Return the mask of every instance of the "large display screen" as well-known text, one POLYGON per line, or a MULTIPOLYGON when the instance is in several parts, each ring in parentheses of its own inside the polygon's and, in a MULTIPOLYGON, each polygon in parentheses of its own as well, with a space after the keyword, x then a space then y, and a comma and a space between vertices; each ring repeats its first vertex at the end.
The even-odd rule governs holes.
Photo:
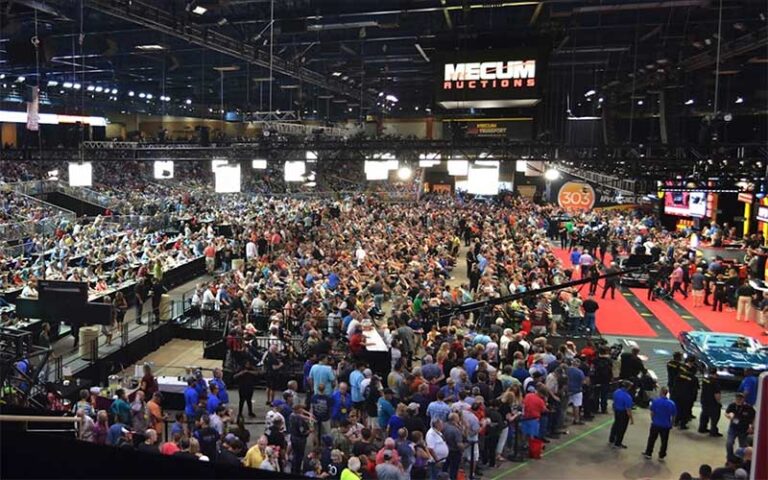
POLYGON ((534 106, 541 100, 540 87, 543 75, 543 59, 536 49, 517 49, 515 50, 496 50, 463 52, 459 54, 449 54, 437 55, 434 62, 436 66, 435 78, 436 96, 438 104, 447 109, 464 108, 504 108, 534 106))
POLYGON ((665 206, 664 210, 666 214, 675 216, 688 217, 705 217, 707 210, 707 192, 665 192, 665 206))

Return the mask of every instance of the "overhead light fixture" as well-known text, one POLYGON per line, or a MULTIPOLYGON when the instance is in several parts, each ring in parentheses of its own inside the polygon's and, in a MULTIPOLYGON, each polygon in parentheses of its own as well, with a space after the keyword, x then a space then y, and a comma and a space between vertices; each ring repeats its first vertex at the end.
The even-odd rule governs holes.
POLYGON ((134 91, 129 91, 128 94, 129 97, 133 97, 135 95, 134 91))
POLYGON ((386 95, 385 99, 388 101, 395 103, 396 103, 400 100, 398 98, 393 95, 389 94, 391 95, 386 95))
POLYGON ((215 177, 215 193, 235 193, 240 192, 241 186, 241 168, 239 164, 229 164, 221 166, 214 171, 215 177))
POLYGON ((589 97, 596 94, 596 91, 593 89, 589 89, 584 95, 585 97, 589 97))
POLYGON ((693 99, 689 99, 684 102, 685 105, 692 105, 694 104, 694 100, 693 99))
POLYGON ((740 97, 740 96, 736 98, 735 102, 736 104, 740 104, 744 103, 744 101, 743 97, 740 97))
POLYGON ((154 166, 154 179, 170 179, 174 177, 174 161, 159 161, 154 161, 153 168, 154 166))
POLYGON ((263 170, 267 168, 267 160, 263 159, 255 159, 257 160, 252 160, 252 168, 254 169, 258 169, 263 170))
POLYGON ((16 83, 21 83, 25 81, 27 79, 23 76, 18 76, 16 80, 16 83))
POLYGON ((186 99, 185 102, 187 105, 191 105, 192 104, 192 100, 190 99, 186 99))
POLYGON ((89 85, 86 89, 87 91, 92 92, 95 90, 95 86, 93 85, 89 85))
POLYGON ((284 165, 284 180, 287 182, 303 182, 306 171, 306 165, 305 161, 301 160, 302 161, 286 161, 284 165))
POLYGON ((51 80, 53 81, 48 81, 47 84, 48 87, 57 86, 59 82, 51 80))
POLYGON ((206 13, 207 12, 207 8, 197 5, 192 11, 192 13, 199 15, 202 15, 206 13))
POLYGON ((118 92, 119 91, 115 88, 114 87, 111 91, 112 94, 117 94, 118 92))
POLYGON ((599 97, 598 102, 598 103, 602 103, 604 102, 604 98, 603 97, 599 97))
POLYGON ((81 85, 80 83, 75 83, 74 82, 73 87, 76 90, 80 90, 82 86, 81 85))
POLYGON ((161 45, 157 44, 146 44, 142 45, 138 45, 134 48, 146 51, 154 51, 161 50, 165 49, 165 47, 161 45))
POLYGON ((146 98, 149 100, 153 99, 153 95, 151 94, 146 94, 146 98))
POLYGON ((72 187, 88 187, 92 185, 92 164, 89 162, 79 163, 81 162, 70 162, 68 165, 68 171, 69 185, 72 187))
POLYGON ((221 19, 217 21, 217 25, 220 27, 225 25, 228 23, 228 19, 224 17, 221 18, 221 19))
POLYGON ((95 88, 95 92, 99 93, 103 92, 104 88, 100 86, 96 86, 95 88))
POLYGON ((342 75, 342 73, 337 71, 336 71, 332 73, 333 78, 334 77, 338 77, 342 75))
POLYGON ((546 170, 544 175, 546 180, 552 181, 556 180, 560 178, 560 171, 555 168, 548 168, 550 169, 546 170))
POLYGON ((423 49, 419 43, 415 43, 414 45, 417 50, 424 60, 429 63, 430 61, 430 59, 423 49))
POLYGON ((638 106, 642 106, 644 103, 644 101, 642 100, 638 100, 637 103, 638 106))

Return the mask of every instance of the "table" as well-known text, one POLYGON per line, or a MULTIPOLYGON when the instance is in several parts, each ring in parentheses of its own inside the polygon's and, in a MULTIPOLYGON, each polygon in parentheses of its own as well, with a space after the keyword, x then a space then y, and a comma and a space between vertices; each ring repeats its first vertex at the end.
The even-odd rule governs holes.
POLYGON ((363 359, 368 362, 369 366, 373 372, 384 380, 391 370, 391 354, 390 350, 376 329, 372 328, 363 328, 363 335, 368 343, 372 343, 372 345, 366 345, 365 351, 362 355, 363 359))

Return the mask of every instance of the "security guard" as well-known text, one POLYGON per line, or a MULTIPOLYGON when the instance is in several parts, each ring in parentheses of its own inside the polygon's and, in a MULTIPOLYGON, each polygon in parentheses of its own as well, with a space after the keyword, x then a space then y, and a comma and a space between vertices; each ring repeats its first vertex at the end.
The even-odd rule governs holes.
POLYGON ((710 367, 708 375, 703 378, 701 384, 701 395, 700 399, 702 408, 698 432, 704 434, 708 433, 712 436, 717 437, 722 437, 723 435, 719 433, 718 426, 722 406, 720 402, 721 394, 720 382, 717 376, 717 369, 710 367))
POLYGON ((678 352, 673 353, 673 358, 666 363, 668 382, 668 387, 670 392, 670 396, 672 399, 676 398, 675 387, 675 382, 682 366, 683 366, 683 357, 682 352, 678 352))
POLYGON ((675 382, 675 387, 677 400, 675 401, 678 408, 678 414, 676 421, 681 430, 686 430, 688 422, 693 418, 692 411, 693 405, 696 399, 699 386, 699 382, 696 373, 696 358, 693 356, 688 356, 685 362, 681 367, 675 382))

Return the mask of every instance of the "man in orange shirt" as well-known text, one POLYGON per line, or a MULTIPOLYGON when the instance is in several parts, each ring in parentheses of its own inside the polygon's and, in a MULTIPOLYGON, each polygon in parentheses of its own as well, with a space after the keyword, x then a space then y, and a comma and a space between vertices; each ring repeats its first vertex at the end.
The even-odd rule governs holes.
POLYGON ((162 394, 159 392, 155 392, 152 397, 152 398, 147 404, 147 408, 149 415, 149 428, 155 430, 158 435, 158 440, 161 441, 165 431, 165 423, 166 417, 162 409, 161 403, 162 401, 162 394))

